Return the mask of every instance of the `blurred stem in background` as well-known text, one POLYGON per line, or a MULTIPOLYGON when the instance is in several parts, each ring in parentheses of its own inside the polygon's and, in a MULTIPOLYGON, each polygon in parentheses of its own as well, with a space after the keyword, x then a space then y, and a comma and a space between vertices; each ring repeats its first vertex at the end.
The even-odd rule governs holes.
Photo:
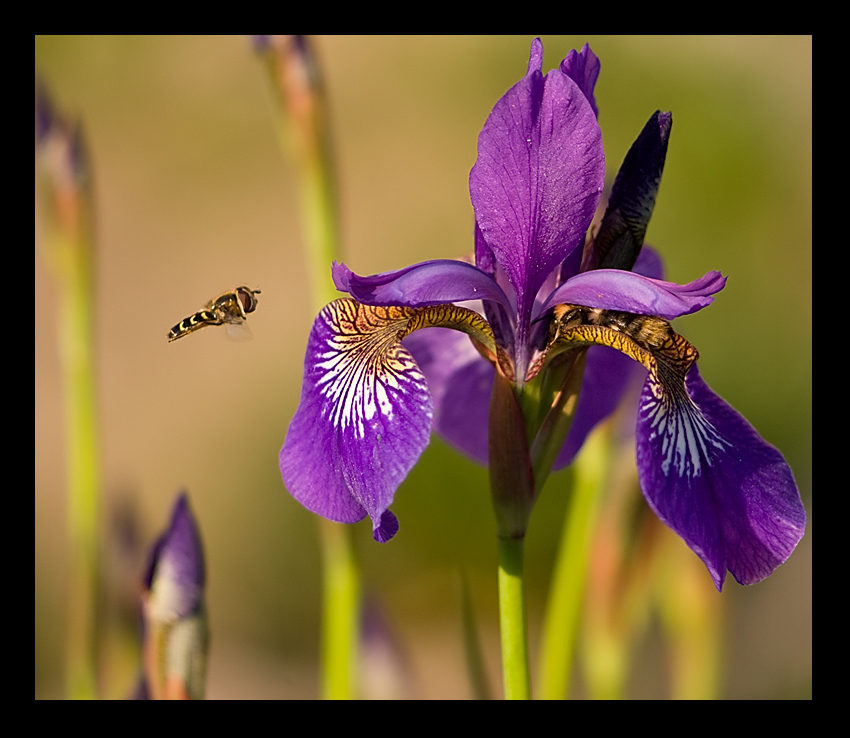
POLYGON ((634 416, 632 411, 618 413, 604 429, 594 431, 575 463, 574 495, 569 505, 565 540, 557 563, 545 622, 541 658, 542 697, 559 699, 569 695, 571 666, 577 653, 582 663, 588 696, 594 699, 622 699, 626 694, 631 671, 643 672, 642 664, 632 663, 639 644, 657 623, 666 648, 670 697, 676 699, 716 699, 719 693, 722 620, 722 601, 697 557, 652 513, 640 494, 630 433, 623 439, 622 418, 634 416), (566 568, 564 547, 571 545, 582 552, 572 568, 566 568))
POLYGON ((568 697, 576 643, 589 559, 591 538, 595 529, 598 507, 609 465, 610 445, 607 423, 597 427, 588 438, 572 467, 572 488, 554 568, 545 614, 540 653, 539 698, 556 700, 568 697))
POLYGON ((686 700, 712 700, 720 698, 723 636, 723 600, 707 580, 701 562, 684 549, 683 542, 652 517, 658 533, 657 560, 653 580, 654 600, 657 604, 667 643, 671 698, 686 700))
POLYGON ((538 683, 539 699, 563 699, 569 697, 577 649, 584 663, 586 685, 591 697, 599 699, 620 699, 625 693, 632 652, 639 638, 647 632, 652 606, 657 608, 669 656, 671 698, 680 699, 714 699, 718 695, 721 643, 721 601, 697 558, 652 514, 640 496, 634 463, 634 445, 617 441, 617 420, 599 425, 589 437, 572 467, 572 488, 548 598, 540 649, 538 683))
MULTIPOLYGON (((340 259, 337 200, 333 172, 332 150, 325 97, 316 58, 306 37, 282 36, 253 36, 254 46, 265 62, 273 84, 278 113, 277 120, 279 139, 284 154, 294 156, 297 165, 312 311, 316 315, 326 304, 339 297, 330 275, 332 262, 340 259)), ((359 574, 353 551, 353 527, 319 518, 318 522, 323 564, 322 695, 325 699, 349 699, 355 696, 354 676, 356 671, 359 612, 359 574)))
POLYGON ((69 611, 67 636, 66 693, 69 698, 97 698, 97 609, 99 570, 98 555, 99 489, 97 420, 95 397, 94 320, 94 246, 92 189, 88 157, 79 123, 60 116, 54 108, 43 85, 37 83, 35 95, 36 159, 39 175, 37 179, 44 212, 45 258, 55 283, 59 353, 61 365, 67 469, 67 521, 69 541, 68 594, 69 611))

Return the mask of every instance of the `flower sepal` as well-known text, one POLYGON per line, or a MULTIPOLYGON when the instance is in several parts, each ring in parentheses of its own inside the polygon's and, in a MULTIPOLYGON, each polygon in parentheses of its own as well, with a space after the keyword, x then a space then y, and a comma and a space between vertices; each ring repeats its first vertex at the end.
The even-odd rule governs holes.
POLYGON ((351 523, 370 516, 373 527, 373 538, 380 543, 390 540, 398 530, 398 521, 388 509, 399 486, 428 444, 434 405, 425 377, 402 341, 409 333, 428 327, 450 327, 467 333, 484 356, 497 357, 498 351, 488 324, 477 312, 450 303, 417 308, 392 305, 365 305, 351 299, 339 299, 326 306, 315 319, 306 350, 301 398, 280 453, 280 466, 284 483, 292 495, 308 509, 336 522, 351 523))
POLYGON ((612 347, 644 365, 649 371, 640 397, 637 421, 637 465, 643 495, 660 519, 677 533, 704 562, 719 592, 722 588, 727 569, 741 585, 760 582, 789 557, 805 532, 806 515, 792 472, 780 453, 760 436, 746 420, 707 386, 697 368, 698 351, 661 318, 571 305, 557 306, 550 353, 585 345, 598 345, 612 347))
POLYGON ((735 410, 707 386, 694 363, 685 377, 683 395, 671 398, 650 373, 640 397, 637 427, 637 460, 640 483, 648 503, 661 520, 680 535, 705 564, 718 591, 722 590, 727 569, 740 584, 749 585, 763 580, 788 559, 805 532, 806 514, 791 469, 780 452, 768 442, 735 410))

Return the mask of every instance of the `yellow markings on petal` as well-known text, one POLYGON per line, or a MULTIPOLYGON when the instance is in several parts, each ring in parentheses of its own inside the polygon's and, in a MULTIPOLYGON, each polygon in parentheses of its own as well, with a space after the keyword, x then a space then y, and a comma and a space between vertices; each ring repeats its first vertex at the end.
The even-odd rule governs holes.
POLYGON ((375 306, 362 304, 353 299, 343 298, 329 304, 325 309, 335 313, 340 336, 374 336, 379 343, 399 341, 413 331, 429 327, 445 327, 465 332, 495 354, 496 348, 492 330, 484 317, 472 310, 452 304, 415 308, 400 306, 375 306))
POLYGON ((316 381, 318 390, 327 401, 325 407, 328 418, 337 428, 352 428, 361 439, 365 433, 365 425, 380 417, 391 419, 395 412, 395 405, 403 396, 408 403, 422 393, 427 393, 427 382, 411 356, 400 341, 414 330, 430 327, 447 327, 463 331, 494 354, 496 350, 492 332, 485 319, 474 311, 453 305, 442 305, 420 308, 366 305, 345 297, 328 304, 319 315, 321 341, 316 348, 313 367, 320 375, 316 381))
POLYGON ((492 331, 485 318, 473 310, 452 304, 446 304, 413 309, 413 313, 409 326, 408 333, 421 328, 432 327, 442 327, 455 329, 468 334, 495 356, 497 349, 492 331))
POLYGON ((576 305, 563 304, 555 307, 554 318, 550 330, 549 352, 550 356, 571 348, 593 345, 609 346, 629 356, 643 365, 655 375, 671 373, 682 381, 690 368, 699 356, 697 349, 675 332, 669 322, 659 317, 585 307, 576 305))
POLYGON ((644 395, 639 412, 651 429, 651 438, 660 438, 660 465, 665 475, 672 471, 681 477, 695 478, 703 474, 703 464, 710 464, 715 452, 726 448, 729 444, 717 431, 689 396, 685 384, 686 375, 699 356, 697 349, 675 332, 669 322, 657 317, 564 304, 556 307, 550 331, 549 357, 570 348, 592 345, 609 346, 633 358, 649 370, 648 385, 650 392, 644 395))

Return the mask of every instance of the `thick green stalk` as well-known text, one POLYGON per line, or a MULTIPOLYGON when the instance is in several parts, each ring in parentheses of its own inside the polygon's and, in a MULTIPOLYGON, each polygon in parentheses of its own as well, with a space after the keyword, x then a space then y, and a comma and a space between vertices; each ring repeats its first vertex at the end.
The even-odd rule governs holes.
POLYGON ((524 539, 499 536, 498 544, 499 568, 498 572, 500 627, 505 700, 528 700, 531 696, 530 675, 528 661, 526 620, 523 575, 524 539))
POLYGON ((534 500, 534 482, 524 417, 512 384, 501 372, 496 372, 490 399, 489 458, 491 493, 497 525, 499 568, 498 572, 503 673, 506 699, 530 699, 530 691, 523 577, 523 542, 534 500))
POLYGON ((565 442, 570 430, 577 405, 583 377, 587 351, 579 349, 557 359, 558 365, 546 369, 542 379, 559 387, 553 395, 551 402, 545 404, 540 411, 545 413, 542 422, 530 447, 530 454, 535 482, 535 496, 539 495, 565 442))

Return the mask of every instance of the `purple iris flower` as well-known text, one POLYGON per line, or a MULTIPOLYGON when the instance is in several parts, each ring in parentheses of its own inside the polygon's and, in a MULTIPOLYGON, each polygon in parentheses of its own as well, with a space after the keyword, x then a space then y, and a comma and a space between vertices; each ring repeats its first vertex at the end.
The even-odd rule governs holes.
POLYGON ((591 228, 603 190, 604 156, 593 91, 600 63, 588 46, 570 53, 556 69, 542 75, 542 44, 533 41, 527 74, 495 105, 478 139, 478 158, 470 174, 470 192, 476 220, 474 261, 436 260, 369 277, 359 277, 342 264, 332 266, 336 287, 352 296, 328 304, 316 318, 308 341, 301 398, 279 457, 285 487, 308 509, 337 522, 355 522, 369 515, 375 539, 384 543, 396 533, 399 523, 388 509, 396 490, 428 444, 432 427, 460 450, 484 464, 492 452, 492 437, 507 421, 495 400, 497 384, 511 387, 530 445, 514 463, 532 468, 534 449, 556 442, 555 456, 539 475, 570 463, 590 430, 614 410, 640 363, 647 369, 637 415, 637 461, 642 490, 652 509, 702 558, 719 591, 728 569, 741 584, 759 582, 787 559, 804 533, 805 513, 791 472, 780 453, 704 383, 696 367, 697 352, 668 322, 708 306, 727 281, 716 271, 683 286, 663 281, 659 257, 642 244, 662 172, 672 120, 670 114, 654 113, 631 149, 617 177, 601 223, 591 228), (567 435, 546 437, 557 426, 546 413, 557 401, 559 384, 580 355, 585 359, 580 397, 567 435))

